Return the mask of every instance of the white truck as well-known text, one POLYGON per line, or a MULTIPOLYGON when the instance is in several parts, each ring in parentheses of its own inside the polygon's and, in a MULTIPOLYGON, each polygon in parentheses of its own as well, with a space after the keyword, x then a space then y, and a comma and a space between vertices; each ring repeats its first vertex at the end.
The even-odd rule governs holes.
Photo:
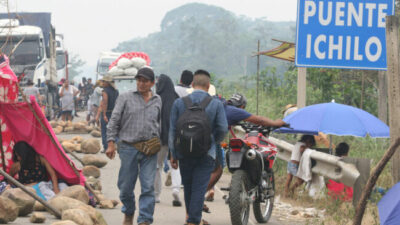
POLYGON ((50 111, 55 105, 54 100, 57 93, 57 82, 56 59, 55 36, 55 30, 51 23, 51 13, 0 13, 0 44, 2 52, 9 56, 10 61, 10 65, 14 72, 20 79, 20 86, 26 86, 28 79, 32 81, 37 86, 42 88, 41 92, 46 96, 46 115, 49 116, 50 111))
POLYGON ((68 79, 68 52, 65 46, 64 40, 64 36, 61 34, 56 34, 56 60, 57 76, 57 80, 59 81, 63 78, 68 79))

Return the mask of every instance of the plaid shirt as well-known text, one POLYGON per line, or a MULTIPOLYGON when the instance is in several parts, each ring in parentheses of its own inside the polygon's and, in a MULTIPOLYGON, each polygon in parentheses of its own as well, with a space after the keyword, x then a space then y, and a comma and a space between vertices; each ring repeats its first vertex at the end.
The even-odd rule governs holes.
POLYGON ((148 140, 154 137, 160 137, 160 132, 161 104, 161 99, 158 95, 154 94, 146 104, 141 94, 137 91, 129 91, 119 96, 117 100, 107 127, 107 141, 115 141, 117 136, 122 141, 133 143, 148 140))

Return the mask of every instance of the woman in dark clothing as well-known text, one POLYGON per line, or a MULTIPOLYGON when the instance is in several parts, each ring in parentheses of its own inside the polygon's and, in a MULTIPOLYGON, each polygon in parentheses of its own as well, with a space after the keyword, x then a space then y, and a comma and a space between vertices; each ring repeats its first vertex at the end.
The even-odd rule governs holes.
MULTIPOLYGON (((167 75, 161 74, 156 84, 156 93, 160 96, 162 101, 161 116, 161 135, 160 135, 162 147, 157 157, 157 171, 155 181, 155 194, 156 202, 160 202, 161 186, 161 178, 164 159, 165 159, 168 153, 168 135, 171 109, 175 99, 179 98, 178 94, 175 91, 174 85, 171 79, 167 75)), ((181 206, 181 203, 179 199, 180 181, 177 181, 179 185, 173 186, 173 206, 181 206)))
POLYGON ((40 182, 49 180, 48 179, 47 173, 50 177, 52 182, 53 190, 55 194, 59 193, 59 189, 57 176, 55 171, 53 168, 45 158, 38 154, 36 152, 29 144, 23 141, 15 143, 14 150, 13 159, 14 163, 11 168, 10 173, 11 177, 18 173, 18 180, 23 184, 29 186, 33 186, 40 182))
POLYGON ((102 95, 102 99, 100 103, 100 107, 96 117, 97 122, 100 116, 102 141, 103 149, 102 154, 103 152, 104 154, 108 147, 107 138, 107 125, 111 116, 117 99, 119 95, 119 93, 115 86, 115 85, 111 76, 107 75, 101 79, 102 83, 103 90, 102 95))

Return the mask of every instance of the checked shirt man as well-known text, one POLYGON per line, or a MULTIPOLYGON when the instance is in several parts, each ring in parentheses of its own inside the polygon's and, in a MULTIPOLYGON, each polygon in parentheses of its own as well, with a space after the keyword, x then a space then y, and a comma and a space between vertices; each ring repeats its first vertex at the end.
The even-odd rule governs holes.
POLYGON ((117 101, 107 128, 107 135, 108 147, 106 154, 110 159, 114 159, 116 152, 115 141, 117 136, 119 138, 118 151, 121 162, 118 179, 118 187, 120 191, 120 199, 123 204, 122 211, 125 215, 124 221, 123 225, 132 225, 135 208, 135 201, 134 188, 139 175, 141 190, 139 201, 139 214, 137 218, 138 225, 145 225, 153 223, 153 218, 155 203, 154 184, 157 162, 157 154, 151 155, 147 155, 137 147, 138 143, 142 143, 160 137, 161 99, 158 95, 154 94, 151 90, 155 83, 153 70, 147 67, 139 70, 136 76, 137 91, 130 91, 123 94, 118 97, 117 101))

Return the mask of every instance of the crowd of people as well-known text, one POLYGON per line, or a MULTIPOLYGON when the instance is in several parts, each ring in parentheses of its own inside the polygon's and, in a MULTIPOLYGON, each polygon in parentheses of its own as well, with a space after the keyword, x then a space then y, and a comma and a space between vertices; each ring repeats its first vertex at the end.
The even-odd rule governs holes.
MULTIPOLYGON (((106 75, 93 85, 91 79, 82 78, 82 82, 76 87, 69 81, 64 79, 59 82, 59 99, 60 111, 57 115, 63 120, 72 120, 79 105, 86 105, 88 113, 86 119, 90 123, 101 127, 103 151, 112 160, 118 152, 121 163, 117 185, 120 191, 120 199, 123 204, 122 211, 125 216, 123 225, 133 224, 134 212, 138 211, 137 222, 141 225, 152 224, 155 205, 161 201, 163 167, 169 168, 173 200, 172 207, 181 207, 180 190, 183 184, 186 218, 182 218, 188 225, 209 223, 202 218, 202 212, 211 212, 204 201, 212 201, 214 196, 214 187, 220 178, 225 165, 224 152, 220 145, 230 127, 244 121, 260 125, 280 127, 286 124, 281 120, 272 120, 266 117, 252 114, 246 111, 247 98, 238 92, 226 100, 216 94, 216 89, 210 84, 211 76, 206 70, 198 70, 193 73, 187 69, 182 72, 179 84, 175 86, 169 76, 164 74, 157 77, 149 66, 140 69, 135 77, 136 89, 120 94, 115 86, 112 76, 106 75), (133 191, 138 177, 142 186, 137 211, 135 206, 136 199, 133 191)), ((21 183, 34 187, 39 195, 45 199, 50 198, 67 186, 63 183, 59 183, 55 172, 46 159, 36 153, 32 147, 25 142, 18 142, 14 147, 14 164, 10 171, 11 175, 17 174, 21 183)), ((287 178, 285 186, 285 194, 289 196, 305 182, 297 175, 301 158, 306 149, 315 146, 316 142, 313 135, 304 135, 294 146, 290 160, 287 165, 287 178), (296 182, 291 185, 293 178, 296 182)), ((345 193, 344 200, 351 199, 352 189, 330 179, 328 183, 329 194, 337 198, 345 193)), ((25 94, 35 96, 40 104, 43 100, 38 89, 29 81, 29 86, 24 89, 25 94)), ((336 149, 336 156, 343 157, 348 154, 349 146, 345 143, 340 143, 336 149)), ((10 187, 4 183, 0 183, 0 192, 10 187)))
POLYGON ((106 151, 106 155, 111 159, 115 157, 118 147, 118 152, 121 163, 118 179, 118 187, 120 191, 120 199, 123 204, 122 211, 125 215, 123 225, 133 224, 133 218, 136 210, 134 189, 137 179, 140 179, 141 190, 137 220, 139 225, 152 224, 155 204, 161 201, 162 177, 165 158, 170 169, 173 200, 171 204, 175 207, 183 206, 179 194, 181 185, 183 185, 186 216, 183 220, 188 224, 210 224, 202 218, 202 211, 210 211, 204 203, 206 192, 209 191, 207 198, 212 200, 213 194, 212 189, 221 176, 224 163, 224 153, 220 145, 228 130, 228 126, 233 125, 243 120, 262 125, 273 126, 281 126, 285 124, 282 120, 272 120, 268 118, 248 113, 245 108, 247 101, 244 95, 236 94, 227 101, 215 95, 215 88, 210 90, 210 74, 204 70, 198 70, 193 73, 187 70, 182 72, 179 84, 175 86, 169 76, 162 74, 156 78, 152 68, 144 67, 137 72, 136 79, 136 91, 132 90, 118 95, 118 91, 113 88, 111 79, 106 76, 103 80, 111 81, 107 92, 104 86, 100 108, 102 112, 102 128, 106 126, 106 131, 103 137, 103 146, 106 151))

